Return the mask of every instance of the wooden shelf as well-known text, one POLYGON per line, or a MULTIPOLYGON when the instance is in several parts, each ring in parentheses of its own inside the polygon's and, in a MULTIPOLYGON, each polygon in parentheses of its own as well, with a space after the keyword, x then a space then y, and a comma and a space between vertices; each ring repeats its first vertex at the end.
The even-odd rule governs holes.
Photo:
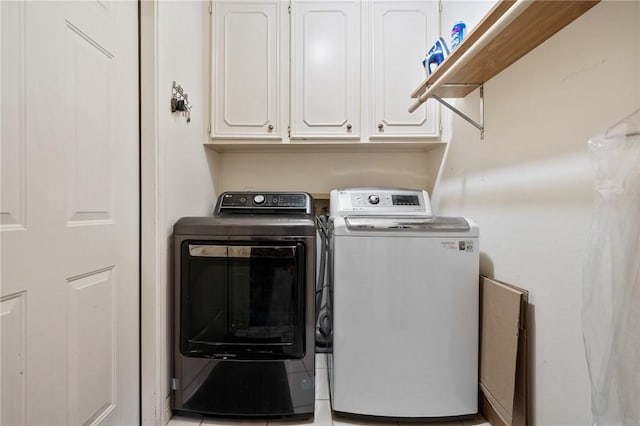
MULTIPOLYGON (((598 3, 601 0, 533 0, 531 4, 463 67, 444 81, 444 85, 434 93, 443 98, 462 98, 515 62, 598 3)), ((500 0, 487 14, 481 22, 467 35, 463 41, 439 67, 411 94, 411 98, 417 98, 431 85, 435 82, 506 12, 514 4, 516 0, 500 0)))

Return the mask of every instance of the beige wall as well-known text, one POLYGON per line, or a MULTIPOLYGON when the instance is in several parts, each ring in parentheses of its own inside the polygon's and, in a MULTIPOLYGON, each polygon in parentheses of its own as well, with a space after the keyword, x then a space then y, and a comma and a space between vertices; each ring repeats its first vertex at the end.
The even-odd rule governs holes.
MULTIPOLYGON (((434 200, 441 214, 469 216, 480 225, 481 273, 529 289, 533 314, 530 331, 531 403, 533 425, 585 425, 591 422, 589 387, 581 330, 582 270, 593 208, 592 177, 586 141, 640 107, 640 3, 635 1, 604 1, 485 85, 486 132, 483 142, 475 129, 457 117, 451 118, 451 139, 440 180, 436 183, 434 200)), ((477 110, 477 91, 456 104, 471 115, 477 110)))
MULTIPOLYGON (((298 190, 310 192, 314 197, 327 198, 331 189, 362 186, 380 186, 430 189, 433 185, 438 165, 438 160, 433 164, 428 163, 431 159, 426 152, 352 152, 348 151, 330 152, 266 152, 236 153, 232 152, 219 154, 219 186, 224 190, 243 190, 247 189, 268 190, 298 190)), ((434 153, 442 150, 435 148, 434 153)))
POLYGON ((205 138, 208 121, 208 92, 209 70, 207 65, 209 56, 208 37, 209 26, 206 2, 194 1, 157 1, 158 17, 158 85, 157 90, 158 122, 159 189, 158 194, 161 265, 159 283, 166 292, 159 295, 161 317, 164 321, 160 336, 162 352, 166 359, 163 363, 164 383, 163 393, 165 400, 163 420, 169 415, 170 382, 173 351, 173 318, 174 270, 172 237, 174 223, 183 216, 205 216, 211 214, 216 199, 211 174, 213 163, 207 156, 202 142, 205 138), (170 113, 171 84, 174 80, 188 95, 192 109, 189 124, 181 113, 170 113))
POLYGON ((169 404, 172 345, 173 273, 172 228, 176 220, 183 216, 202 216, 210 214, 216 199, 212 170, 215 158, 207 156, 207 150, 203 145, 208 123, 209 81, 208 62, 209 16, 206 2, 195 1, 144 1, 141 8, 142 34, 142 85, 143 89, 142 158, 143 205, 142 210, 142 360, 143 424, 155 425, 166 424, 170 416, 169 404), (173 81, 182 86, 193 106, 190 124, 180 114, 170 112, 171 85, 173 81))

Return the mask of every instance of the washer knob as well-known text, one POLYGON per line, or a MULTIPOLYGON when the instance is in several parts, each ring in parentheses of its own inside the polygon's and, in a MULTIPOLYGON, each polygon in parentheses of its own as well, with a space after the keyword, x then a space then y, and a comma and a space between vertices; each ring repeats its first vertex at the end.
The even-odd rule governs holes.
POLYGON ((263 204, 265 201, 265 196, 260 194, 256 195, 255 195, 253 199, 254 203, 257 205, 263 204))
POLYGON ((368 197, 368 201, 372 204, 375 205, 379 203, 380 201, 380 199, 378 195, 371 195, 368 197))

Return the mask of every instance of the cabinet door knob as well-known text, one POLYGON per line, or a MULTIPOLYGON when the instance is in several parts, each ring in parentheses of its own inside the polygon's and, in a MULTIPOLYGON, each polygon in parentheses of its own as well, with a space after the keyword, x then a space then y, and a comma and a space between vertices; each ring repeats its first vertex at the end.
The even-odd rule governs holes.
POLYGON ((352 125, 351 124, 347 124, 347 126, 346 126, 348 131, 350 131, 352 129, 352 125))
POLYGON ((275 128, 274 127, 271 123, 268 127, 268 130, 271 131, 275 128))
POLYGON ((378 123, 378 128, 380 131, 383 130, 384 125, 381 123, 379 125, 378 123))

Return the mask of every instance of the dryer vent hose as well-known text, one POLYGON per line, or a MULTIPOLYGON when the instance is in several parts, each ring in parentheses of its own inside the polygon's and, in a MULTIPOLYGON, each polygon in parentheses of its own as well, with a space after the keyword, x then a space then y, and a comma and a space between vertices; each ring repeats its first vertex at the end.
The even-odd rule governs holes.
POLYGON ((330 236, 328 226, 328 219, 326 215, 316 217, 318 232, 321 242, 319 263, 315 294, 315 310, 316 314, 315 331, 315 340, 316 352, 328 352, 331 346, 332 336, 331 302, 332 298, 331 277, 331 267, 330 236))

